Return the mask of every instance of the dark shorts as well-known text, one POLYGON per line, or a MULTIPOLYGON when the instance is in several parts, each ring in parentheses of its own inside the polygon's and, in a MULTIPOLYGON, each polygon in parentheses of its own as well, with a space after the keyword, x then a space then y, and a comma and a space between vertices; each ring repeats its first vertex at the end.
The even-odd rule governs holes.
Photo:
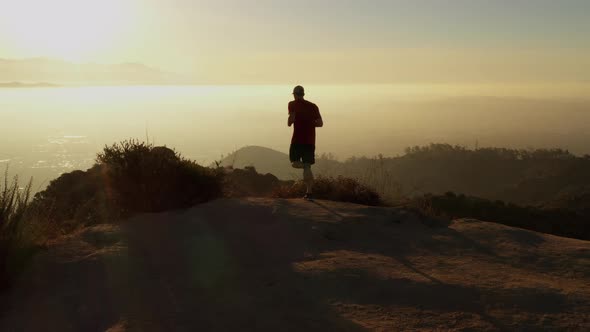
POLYGON ((315 145, 309 144, 298 144, 294 143, 290 145, 289 157, 291 162, 300 161, 303 163, 311 164, 315 164, 315 145))

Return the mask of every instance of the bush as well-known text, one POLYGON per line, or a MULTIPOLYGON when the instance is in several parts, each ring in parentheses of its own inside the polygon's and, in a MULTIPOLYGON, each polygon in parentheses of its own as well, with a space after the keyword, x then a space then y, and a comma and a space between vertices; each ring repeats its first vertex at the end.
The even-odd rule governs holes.
MULTIPOLYGON (((315 198, 374 206, 378 206, 383 205, 383 201, 378 193, 372 189, 360 183, 354 179, 342 177, 333 178, 331 177, 319 177, 314 181, 313 190, 313 194, 315 198)), ((282 198, 302 198, 306 191, 306 187, 304 181, 299 181, 289 184, 280 186, 273 192, 273 197, 282 198)))
POLYGON ((105 147, 97 156, 96 165, 86 171, 76 171, 65 174, 52 181, 46 189, 36 195, 33 204, 37 208, 48 212, 48 221, 63 232, 68 232, 79 226, 115 221, 120 218, 143 212, 157 212, 188 207, 220 197, 222 193, 222 174, 220 170, 203 167, 190 160, 185 159, 176 152, 166 147, 158 147, 138 141, 130 140, 105 147))
POLYGON ((46 222, 51 226, 56 233, 68 233, 78 226, 94 224, 117 218, 120 214, 121 208, 116 205, 114 192, 105 185, 106 166, 102 165, 96 165, 86 171, 75 171, 63 174, 58 178, 51 181, 45 190, 36 194, 32 204, 33 208, 40 211, 45 211, 46 222))
POLYGON ((225 195, 229 197, 263 197, 267 197, 271 195, 275 189, 283 183, 275 176, 271 174, 259 174, 254 167, 246 167, 242 169, 227 168, 227 172, 225 176, 225 195))
POLYGON ((103 152, 98 154, 97 162, 105 166, 105 181, 108 188, 113 190, 116 195, 115 199, 121 207, 130 212, 157 212, 171 209, 184 208, 220 197, 222 193, 222 172, 218 170, 204 167, 182 157, 175 151, 165 147, 155 147, 150 144, 129 140, 105 148, 103 152))
POLYGON ((420 213, 431 217, 460 218, 472 218, 499 223, 545 233, 587 240, 590 239, 590 229, 587 218, 570 211, 559 209, 543 209, 529 206, 525 207, 497 200, 495 201, 462 195, 457 195, 449 191, 444 195, 435 195, 429 194, 407 200, 404 205, 420 213))

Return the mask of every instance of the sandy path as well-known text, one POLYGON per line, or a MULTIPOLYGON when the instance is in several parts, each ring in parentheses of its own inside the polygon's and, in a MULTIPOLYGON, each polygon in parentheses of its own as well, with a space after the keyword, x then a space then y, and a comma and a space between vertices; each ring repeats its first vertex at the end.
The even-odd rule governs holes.
POLYGON ((216 201, 184 211, 138 216, 122 226, 104 225, 90 228, 56 242, 45 252, 39 255, 11 293, 1 295, 2 311, 0 326, 1 331, 231 331, 283 331, 434 330, 590 330, 590 242, 561 238, 479 221, 458 220, 448 225, 426 221, 400 210, 321 201, 316 203, 294 200, 238 199, 216 201))

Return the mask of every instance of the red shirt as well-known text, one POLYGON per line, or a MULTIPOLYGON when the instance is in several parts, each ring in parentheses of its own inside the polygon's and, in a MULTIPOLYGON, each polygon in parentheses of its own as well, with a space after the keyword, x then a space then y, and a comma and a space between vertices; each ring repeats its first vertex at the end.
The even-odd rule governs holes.
POLYGON ((316 120, 320 119, 321 117, 318 107, 313 103, 303 99, 291 101, 288 105, 289 114, 295 113, 294 129, 291 144, 308 144, 315 145, 316 129, 316 120))

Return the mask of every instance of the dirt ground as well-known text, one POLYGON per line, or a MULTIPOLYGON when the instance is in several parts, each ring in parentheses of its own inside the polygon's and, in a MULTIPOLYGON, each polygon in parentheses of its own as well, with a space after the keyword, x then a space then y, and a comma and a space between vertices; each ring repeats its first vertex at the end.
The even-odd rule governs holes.
POLYGON ((475 220, 436 221, 423 219, 402 209, 368 207, 337 202, 263 199, 221 199, 186 210, 138 216, 121 225, 99 225, 58 240, 37 256, 11 291, 0 295, 0 331, 409 331, 453 330, 462 331, 487 331, 590 330, 590 242, 557 237, 475 220))

